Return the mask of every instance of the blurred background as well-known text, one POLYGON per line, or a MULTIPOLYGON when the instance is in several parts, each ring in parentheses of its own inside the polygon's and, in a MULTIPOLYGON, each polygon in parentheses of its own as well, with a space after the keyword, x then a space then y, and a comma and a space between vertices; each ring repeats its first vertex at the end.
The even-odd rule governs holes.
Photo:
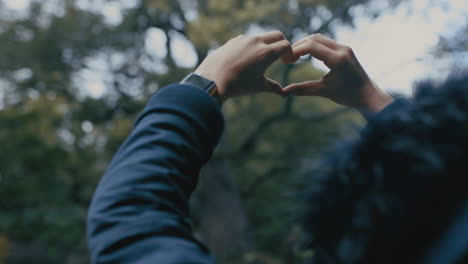
MULTIPOLYGON (((292 42, 313 33, 327 34, 352 47, 368 72, 381 87, 395 93, 411 96, 413 84, 422 79, 431 78, 437 81, 445 78, 453 67, 466 67, 468 63, 468 1, 462 0, 112 0, 0 0, 0 263, 88 263, 85 235, 85 220, 88 206, 96 185, 113 154, 129 132, 134 120, 150 96, 161 87, 180 80, 205 58, 209 52, 238 34, 256 34, 280 29, 292 42)), ((299 218, 301 211, 301 190, 309 185, 308 176, 318 169, 315 161, 340 140, 356 137, 358 128, 365 125, 359 114, 323 99, 309 98, 284 98, 263 94, 229 101, 223 106, 227 124, 226 132, 211 162, 204 168, 200 184, 191 202, 196 236, 209 246, 219 263, 253 263, 280 264, 299 263, 313 253, 301 249, 302 236, 299 218)), ((320 78, 327 70, 321 63, 305 58, 295 65, 275 64, 267 74, 284 84, 320 78)))

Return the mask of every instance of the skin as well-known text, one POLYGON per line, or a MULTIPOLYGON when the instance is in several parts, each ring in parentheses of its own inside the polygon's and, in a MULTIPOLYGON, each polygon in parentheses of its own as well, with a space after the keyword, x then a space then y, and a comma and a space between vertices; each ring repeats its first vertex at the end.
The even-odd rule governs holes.
POLYGON ((241 35, 229 41, 223 46, 211 53, 194 72, 214 81, 217 85, 218 93, 220 101, 223 102, 232 97, 263 92, 282 94, 282 87, 279 83, 264 76, 267 69, 276 61, 282 57, 292 57, 292 47, 290 43, 281 32, 275 31, 259 36, 249 36, 241 35))
POLYGON ((292 45, 281 32, 275 31, 259 36, 248 36, 242 35, 231 40, 208 56, 196 70, 195 72, 217 82, 219 101, 222 103, 233 97, 263 92, 267 92, 285 95, 304 96, 320 96, 331 100, 339 104, 370 112, 378 112, 384 108, 393 101, 392 97, 378 87, 369 77, 357 59, 351 48, 337 43, 333 40, 320 34, 311 35, 299 41, 292 45), (291 84, 284 88, 279 83, 264 76, 266 71, 275 61, 282 59, 284 63, 294 63, 303 55, 309 55, 323 62, 331 71, 319 80, 291 84))
POLYGON ((295 60, 304 55, 310 55, 323 62, 331 71, 317 81, 309 81, 290 85, 282 90, 286 94, 300 96, 319 96, 327 98, 339 104, 359 109, 365 111, 378 112, 384 108, 393 101, 392 97, 381 89, 372 81, 359 62, 351 48, 337 43, 333 40, 320 34, 316 34, 305 38, 295 43, 292 48, 295 60))

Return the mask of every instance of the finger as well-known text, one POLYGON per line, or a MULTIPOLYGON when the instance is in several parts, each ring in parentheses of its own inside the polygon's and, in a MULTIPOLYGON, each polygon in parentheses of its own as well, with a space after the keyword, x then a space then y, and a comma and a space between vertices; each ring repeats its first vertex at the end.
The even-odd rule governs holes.
POLYGON ((293 64, 297 62, 300 58, 300 56, 294 55, 293 50, 291 44, 290 46, 286 48, 286 50, 281 56, 281 58, 284 64, 293 64))
POLYGON ((282 85, 276 81, 273 80, 269 78, 265 78, 264 83, 264 87, 263 91, 280 95, 282 95, 282 85))
POLYGON ((293 48, 306 42, 310 39, 310 36, 306 37, 305 37, 296 42, 292 45, 293 48))
POLYGON ((270 65, 281 57, 287 60, 291 60, 294 57, 293 52, 291 45, 291 43, 287 40, 283 40, 269 45, 270 52, 271 56, 270 55, 268 62, 267 60, 268 65, 270 65))
POLYGON ((312 40, 322 44, 332 49, 337 50, 340 48, 340 45, 334 40, 324 35, 320 34, 313 34, 298 41, 293 44, 293 48, 306 42, 310 40, 312 40))
POLYGON ((282 32, 278 31, 275 31, 267 33, 262 36, 261 37, 266 44, 271 44, 279 41, 286 40, 286 38, 282 32))
POLYGON ((324 86, 322 81, 309 81, 307 82, 292 84, 282 89, 283 94, 289 95, 302 96, 320 96, 323 94, 324 86))
POLYGON ((332 39, 321 34, 316 34, 311 37, 314 41, 315 41, 334 50, 336 50, 340 49, 340 45, 335 41, 332 39))
POLYGON ((293 54, 295 53, 293 52, 291 55, 284 58, 282 58, 284 63, 287 64, 293 64, 297 62, 302 57, 298 55, 293 54))
POLYGON ((282 58, 281 58, 284 64, 293 64, 297 62, 300 58, 299 56, 295 56, 294 53, 293 55, 291 50, 291 54, 287 54, 282 56, 282 58))
MULTIPOLYGON (((297 42, 292 45, 293 50, 293 52, 295 48, 303 44, 309 40, 309 38, 305 38, 301 39, 301 40, 297 42)), ((293 53, 293 55, 291 59, 291 60, 295 60, 293 61, 296 62, 301 58, 301 55, 298 55, 293 53)))
POLYGON ((309 54, 325 63, 328 67, 330 67, 328 63, 327 62, 331 60, 335 57, 336 57, 336 52, 328 47, 321 44, 312 40, 303 43, 295 47, 293 47, 293 55, 296 57, 304 56, 309 54))

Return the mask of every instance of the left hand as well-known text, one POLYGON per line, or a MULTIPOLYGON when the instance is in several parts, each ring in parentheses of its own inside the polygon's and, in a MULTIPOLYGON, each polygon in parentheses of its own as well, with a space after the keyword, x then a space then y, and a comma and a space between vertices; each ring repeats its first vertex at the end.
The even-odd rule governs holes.
POLYGON ((337 43, 333 40, 320 34, 315 34, 301 40, 293 45, 293 53, 296 60, 301 56, 306 55, 310 55, 325 63, 330 70, 330 72, 317 81, 309 81, 302 83, 292 84, 283 89, 285 94, 301 96, 319 96, 327 98, 339 104, 371 112, 378 112, 392 102, 393 98, 373 82, 359 62, 351 48, 337 43))
POLYGON ((265 92, 280 94, 282 93, 282 87, 279 83, 264 76, 266 70, 277 60, 282 57, 284 61, 291 61, 292 53, 291 43, 286 39, 283 33, 277 31, 258 36, 249 36, 241 35, 229 41, 223 46, 211 53, 194 72, 216 82, 221 103, 225 101, 229 98, 244 95, 265 92))

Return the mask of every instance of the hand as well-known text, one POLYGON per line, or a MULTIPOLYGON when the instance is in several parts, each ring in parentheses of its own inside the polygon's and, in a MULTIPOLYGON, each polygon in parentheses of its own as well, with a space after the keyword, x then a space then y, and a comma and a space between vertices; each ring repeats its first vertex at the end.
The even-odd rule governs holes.
POLYGON ((229 98, 237 96, 262 92, 268 92, 282 94, 282 86, 277 82, 264 77, 265 72, 270 65, 277 60, 282 57, 285 61, 292 58, 292 48, 290 43, 281 32, 271 32, 260 36, 249 36, 241 35, 231 40, 208 56, 194 72, 214 81, 217 86, 220 101, 223 102, 229 98))
POLYGON ((317 81, 311 81, 290 85, 283 89, 284 94, 303 96, 321 96, 330 99, 336 103, 356 108, 365 111, 378 112, 393 101, 392 97, 377 86, 369 77, 355 56, 351 48, 339 44, 329 38, 319 34, 315 34, 299 41, 293 45, 293 54, 296 61, 302 56, 308 54, 322 61, 330 70, 330 72, 317 81))

